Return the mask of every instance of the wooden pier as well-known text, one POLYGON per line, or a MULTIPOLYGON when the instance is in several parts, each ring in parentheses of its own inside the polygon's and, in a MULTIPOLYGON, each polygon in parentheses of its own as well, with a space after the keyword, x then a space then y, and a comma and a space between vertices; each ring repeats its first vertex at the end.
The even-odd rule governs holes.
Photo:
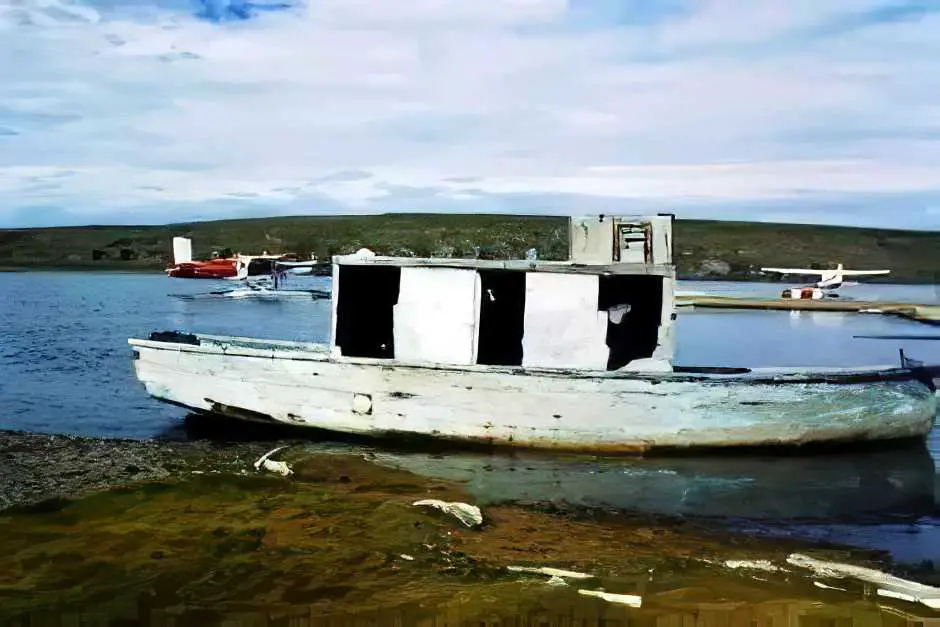
POLYGON ((928 324, 940 325, 940 305, 932 305, 834 299, 787 299, 773 298, 769 299, 716 296, 676 296, 676 303, 680 306, 690 306, 698 308, 745 309, 770 310, 850 312, 893 315, 928 324))

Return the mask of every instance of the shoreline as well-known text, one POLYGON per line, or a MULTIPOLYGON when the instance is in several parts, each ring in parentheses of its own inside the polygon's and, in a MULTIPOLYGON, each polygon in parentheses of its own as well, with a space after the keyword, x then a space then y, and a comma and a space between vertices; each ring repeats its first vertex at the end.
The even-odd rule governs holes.
POLYGON ((114 273, 137 274, 165 274, 162 268, 141 268, 113 266, 98 266, 92 267, 80 265, 73 266, 61 265, 52 266, 42 265, 34 265, 32 266, 0 266, 0 274, 7 273, 29 273, 33 272, 64 273, 70 272, 77 273, 100 274, 114 273))
MULTIPOLYGON (((352 252, 362 247, 393 256, 470 258, 477 254, 492 258, 524 258, 528 250, 535 247, 541 260, 561 260, 569 258, 569 217, 561 215, 392 213, 337 216, 290 216, 153 225, 103 225, 65 228, 1 229, 0 266, 34 269, 96 271, 134 266, 134 271, 162 270, 172 259, 171 238, 184 235, 192 240, 194 258, 207 258, 215 251, 268 251, 274 253, 314 254, 325 261, 335 254, 352 252)), ((685 219, 676 218, 673 230, 673 259, 681 280, 761 280, 760 267, 833 267, 840 262, 850 269, 889 268, 897 284, 940 283, 940 258, 929 253, 940 246, 940 232, 839 226, 685 219)))
MULTIPOLYGON (((47 273, 125 274, 148 275, 165 275, 164 269, 159 267, 139 268, 114 266, 60 265, 33 265, 29 266, 0 266, 0 274, 47 273)), ((799 286, 808 282, 798 280, 786 281, 743 275, 713 276, 701 276, 677 273, 677 281, 711 283, 729 282, 742 283, 767 284, 785 286, 799 286)), ((899 279, 897 280, 867 280, 861 285, 870 286, 888 285, 911 286, 919 286, 940 285, 940 279, 927 281, 909 280, 899 279)), ((203 279, 208 282, 212 279, 203 279)))

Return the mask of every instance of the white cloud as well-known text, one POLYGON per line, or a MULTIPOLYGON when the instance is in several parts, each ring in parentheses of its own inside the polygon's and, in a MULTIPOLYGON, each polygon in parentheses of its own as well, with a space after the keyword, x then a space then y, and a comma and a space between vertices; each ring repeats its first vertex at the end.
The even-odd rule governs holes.
MULTIPOLYGON (((631 11, 578 24, 565 0, 414 0, 402 4, 372 0, 324 0, 239 21, 213 23, 186 13, 187 1, 162 0, 154 6, 118 1, 0 0, 0 226, 29 206, 61 206, 91 218, 178 219, 223 211, 233 199, 263 207, 362 211, 424 209, 430 201, 464 209, 513 208, 514 199, 558 196, 571 206, 600 198, 680 207, 721 218, 720 203, 753 204, 756 219, 766 203, 792 200, 795 219, 817 220, 820 203, 867 194, 911 195, 925 204, 909 204, 905 226, 940 228, 934 207, 940 194, 940 109, 937 105, 940 12, 905 21, 875 0, 692 1, 683 10, 656 16, 656 4, 630 0, 631 11), (330 175, 351 171, 371 173, 351 180, 330 175)), ((611 3, 568 0, 601 11, 611 3)), ((904 220, 894 211, 883 223, 898 226, 904 220)))

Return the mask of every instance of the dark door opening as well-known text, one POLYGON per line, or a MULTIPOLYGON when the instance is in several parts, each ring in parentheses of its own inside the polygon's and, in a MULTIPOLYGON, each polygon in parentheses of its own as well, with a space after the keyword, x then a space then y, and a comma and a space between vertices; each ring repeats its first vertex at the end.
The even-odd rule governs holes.
POLYGON ((610 349, 607 370, 617 370, 635 359, 651 357, 657 345, 659 328, 661 321, 663 290, 663 278, 658 276, 612 275, 599 277, 599 310, 609 310, 625 305, 629 307, 621 318, 618 313, 611 317, 619 319, 619 321, 608 319, 606 342, 610 349))
POLYGON ((338 280, 338 297, 336 319, 336 343, 343 356, 394 359, 394 307, 398 300, 400 284, 400 268, 384 266, 351 266, 340 266, 338 280))
POLYGON ((521 365, 523 356, 522 343, 524 328, 524 320, 526 280, 526 272, 498 270, 482 270, 478 272, 481 279, 481 303, 477 363, 485 365, 501 365, 514 366, 521 365))

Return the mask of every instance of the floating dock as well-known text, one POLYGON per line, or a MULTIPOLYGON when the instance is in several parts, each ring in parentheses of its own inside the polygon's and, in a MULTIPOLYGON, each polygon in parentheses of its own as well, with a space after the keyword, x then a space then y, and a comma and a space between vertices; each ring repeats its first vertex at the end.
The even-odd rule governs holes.
POLYGON ((893 315, 928 324, 940 325, 940 305, 932 305, 834 299, 768 299, 719 296, 676 296, 676 305, 687 306, 701 308, 812 311, 848 312, 893 315))

